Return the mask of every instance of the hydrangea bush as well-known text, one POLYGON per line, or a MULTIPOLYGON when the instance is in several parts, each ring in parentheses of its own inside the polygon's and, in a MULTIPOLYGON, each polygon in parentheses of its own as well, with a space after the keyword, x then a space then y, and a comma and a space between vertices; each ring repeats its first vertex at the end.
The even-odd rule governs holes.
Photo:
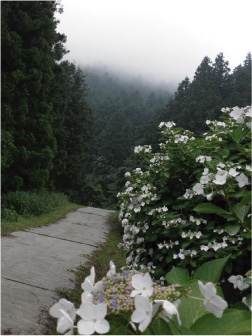
MULTIPOLYGON (((195 277, 190 279, 186 269, 174 267, 166 276, 167 286, 162 286, 158 283, 153 281, 149 273, 141 273, 137 271, 124 271, 117 273, 113 262, 110 263, 110 269, 107 274, 102 280, 95 283, 95 268, 91 268, 90 275, 86 277, 81 286, 84 291, 82 295, 82 302, 78 310, 69 300, 61 299, 49 309, 50 314, 57 319, 57 333, 71 334, 90 335, 95 333, 119 335, 134 334, 172 335, 183 334, 223 334, 224 329, 226 334, 251 334, 251 315, 248 310, 251 309, 251 298, 243 296, 242 310, 228 308, 228 302, 224 299, 220 288, 210 281, 206 281, 207 276, 214 277, 217 282, 226 260, 217 260, 207 265, 205 269, 200 268, 195 272, 199 275, 204 272, 205 280, 200 281, 195 277)), ((245 280, 241 275, 230 277, 229 281, 241 290, 246 290, 251 284, 251 274, 245 280)))
POLYGON ((223 114, 220 121, 205 121, 210 129, 201 136, 197 136, 188 131, 176 127, 174 122, 162 122, 159 126, 163 138, 160 143, 160 153, 152 153, 151 146, 137 146, 134 151, 145 161, 145 169, 137 168, 133 171, 125 174, 127 180, 124 190, 118 194, 120 207, 120 218, 124 231, 122 246, 127 253, 127 265, 134 269, 150 272, 156 278, 162 278, 173 266, 184 267, 192 271, 204 262, 230 255, 225 267, 227 273, 244 274, 250 267, 250 223, 251 193, 250 189, 251 177, 251 127, 252 107, 241 108, 222 108, 223 114))

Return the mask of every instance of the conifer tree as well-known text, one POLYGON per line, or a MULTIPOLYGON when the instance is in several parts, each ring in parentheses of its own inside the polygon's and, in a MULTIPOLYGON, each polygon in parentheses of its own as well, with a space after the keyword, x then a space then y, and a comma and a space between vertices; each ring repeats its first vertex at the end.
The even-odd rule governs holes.
POLYGON ((3 1, 1 4, 2 44, 2 161, 2 192, 20 189, 27 190, 42 189, 47 186, 54 156, 56 149, 56 142, 52 130, 52 108, 49 97, 50 89, 53 76, 53 66, 56 60, 61 59, 65 52, 64 44, 65 36, 56 32, 57 22, 53 16, 58 7, 54 1, 3 1))

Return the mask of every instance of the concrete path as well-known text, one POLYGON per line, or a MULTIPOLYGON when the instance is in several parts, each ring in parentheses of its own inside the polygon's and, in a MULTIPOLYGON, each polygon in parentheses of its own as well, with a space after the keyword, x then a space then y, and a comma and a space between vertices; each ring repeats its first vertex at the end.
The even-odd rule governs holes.
POLYGON ((46 314, 51 306, 58 301, 59 297, 55 290, 56 288, 65 287, 69 288, 74 287, 74 272, 80 264, 84 264, 87 260, 86 256, 90 255, 98 247, 97 244, 106 241, 106 234, 108 233, 107 218, 112 211, 88 207, 86 208, 80 208, 73 212, 69 213, 66 217, 51 225, 13 233, 1 239, 2 260, 1 283, 1 334, 13 334, 30 335, 43 334, 46 314))

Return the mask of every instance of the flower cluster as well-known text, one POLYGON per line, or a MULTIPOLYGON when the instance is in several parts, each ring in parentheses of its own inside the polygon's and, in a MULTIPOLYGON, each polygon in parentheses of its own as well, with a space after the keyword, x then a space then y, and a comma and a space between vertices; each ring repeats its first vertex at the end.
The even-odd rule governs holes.
POLYGON ((90 275, 86 277, 82 285, 83 290, 81 306, 76 310, 73 304, 65 299, 61 299, 51 307, 49 312, 51 316, 57 318, 57 332, 62 333, 73 334, 75 327, 80 335, 90 335, 95 333, 102 334, 107 333, 110 329, 110 323, 105 317, 111 314, 130 312, 131 316, 131 325, 134 330, 138 328, 140 332, 144 332, 149 325, 158 318, 162 318, 166 323, 170 323, 174 315, 179 326, 181 323, 179 312, 180 298, 190 298, 198 300, 202 300, 207 311, 220 318, 227 307, 227 302, 216 294, 216 290, 212 283, 208 283, 205 285, 200 281, 198 281, 199 288, 204 298, 194 297, 189 296, 191 291, 187 289, 180 291, 174 290, 180 285, 172 285, 167 287, 161 286, 151 280, 149 273, 144 274, 132 271, 128 272, 116 273, 114 262, 110 261, 110 269, 105 277, 100 281, 95 284, 95 272, 94 267, 91 268, 90 275), (75 320, 78 314, 77 326, 75 326, 75 320))
MULTIPOLYGON (((101 281, 103 285, 103 291, 101 292, 94 293, 93 298, 93 302, 96 304, 102 303, 106 303, 109 310, 116 314, 123 311, 128 311, 133 312, 134 308, 134 299, 130 295, 134 288, 132 284, 132 279, 136 275, 142 275, 137 271, 133 270, 127 271, 125 270, 120 273, 113 274, 112 276, 108 276, 104 277, 101 281)), ((183 296, 184 297, 188 295, 188 289, 181 291, 176 291, 176 287, 179 285, 173 285, 165 287, 153 282, 153 295, 151 301, 155 300, 168 300, 173 302, 183 296)))

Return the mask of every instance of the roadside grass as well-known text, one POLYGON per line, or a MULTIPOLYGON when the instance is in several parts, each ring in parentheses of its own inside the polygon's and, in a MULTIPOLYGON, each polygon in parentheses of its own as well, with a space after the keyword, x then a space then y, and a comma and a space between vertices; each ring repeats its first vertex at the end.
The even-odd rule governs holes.
POLYGON ((44 226, 49 225, 64 217, 66 214, 77 209, 78 208, 83 207, 83 206, 73 203, 68 202, 66 205, 62 206, 55 210, 49 213, 31 217, 29 218, 24 218, 20 217, 15 221, 8 221, 2 220, 1 227, 1 234, 2 236, 7 235, 15 231, 38 227, 40 226, 44 226))
MULTIPOLYGON (((103 276, 105 276, 109 269, 109 263, 111 259, 114 263, 118 272, 121 267, 126 265, 126 255, 123 250, 118 248, 118 244, 122 241, 123 231, 121 226, 118 220, 118 213, 113 213, 108 219, 108 225, 110 227, 106 243, 100 244, 98 249, 93 252, 90 256, 84 256, 89 259, 85 264, 80 266, 75 273, 75 287, 72 289, 62 288, 58 288, 57 292, 60 296, 60 298, 64 298, 69 301, 73 303, 76 309, 80 307, 81 301, 81 295, 83 292, 81 286, 86 276, 90 275, 90 270, 93 265, 95 268, 95 282, 101 280, 103 276)), ((47 324, 46 329, 48 335, 53 335, 57 334, 56 329, 56 319, 49 316, 48 312, 49 319, 47 324)))

